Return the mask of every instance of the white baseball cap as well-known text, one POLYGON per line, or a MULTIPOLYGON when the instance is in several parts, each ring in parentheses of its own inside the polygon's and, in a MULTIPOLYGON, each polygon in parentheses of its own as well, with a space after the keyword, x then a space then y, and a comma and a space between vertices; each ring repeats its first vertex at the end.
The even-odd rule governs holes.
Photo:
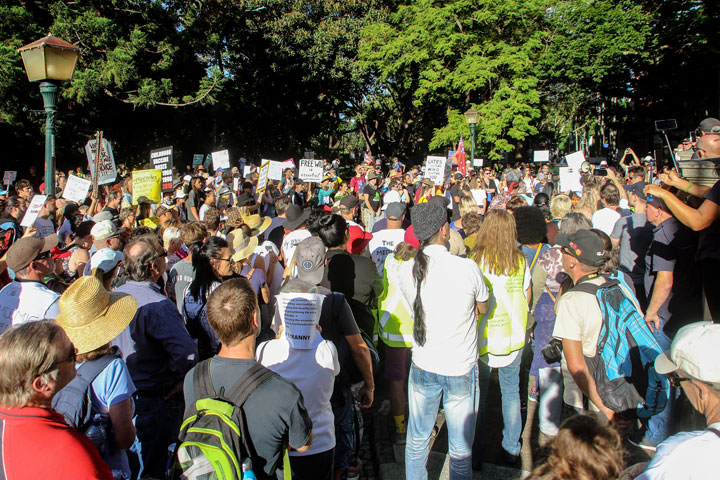
POLYGON ((99 250, 91 257, 90 264, 91 270, 99 268, 106 273, 115 268, 119 262, 123 260, 123 253, 110 248, 104 248, 99 250))
POLYGON ((711 322, 698 322, 687 325, 678 331, 671 345, 670 350, 660 354, 655 361, 655 368, 658 373, 667 374, 679 370, 698 380, 709 383, 720 383, 720 332, 720 324, 715 324, 711 322))
POLYGON ((112 221, 108 220, 104 220, 95 224, 91 230, 91 234, 94 240, 103 240, 112 237, 117 236, 126 230, 125 227, 118 229, 112 221))

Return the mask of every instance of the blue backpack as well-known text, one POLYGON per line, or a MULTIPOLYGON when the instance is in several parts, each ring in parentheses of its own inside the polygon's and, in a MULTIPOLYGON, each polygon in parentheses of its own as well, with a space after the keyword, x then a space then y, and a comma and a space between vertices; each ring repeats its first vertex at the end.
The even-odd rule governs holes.
POLYGON ((603 284, 597 285, 584 281, 579 282, 572 290, 590 293, 596 297, 602 314, 602 326, 599 335, 595 357, 584 357, 590 372, 596 383, 598 393, 606 407, 616 412, 635 409, 639 418, 647 418, 660 412, 665 408, 669 395, 669 383, 667 377, 655 371, 654 360, 663 351, 646 323, 636 299, 624 280, 601 274, 603 284))

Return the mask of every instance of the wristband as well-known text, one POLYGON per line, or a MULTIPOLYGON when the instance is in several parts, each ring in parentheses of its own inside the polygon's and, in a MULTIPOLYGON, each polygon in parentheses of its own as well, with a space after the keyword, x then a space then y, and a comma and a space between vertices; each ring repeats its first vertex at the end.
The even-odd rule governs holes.
POLYGON ((689 181, 689 183, 686 189, 685 190, 686 193, 689 193, 690 188, 693 186, 693 182, 691 181, 689 181))

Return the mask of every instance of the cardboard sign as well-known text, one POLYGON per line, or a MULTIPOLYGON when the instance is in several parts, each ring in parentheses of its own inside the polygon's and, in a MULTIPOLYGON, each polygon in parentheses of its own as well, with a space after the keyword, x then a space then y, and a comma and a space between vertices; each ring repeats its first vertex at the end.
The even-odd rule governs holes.
POLYGON ((268 176, 270 168, 271 161, 267 160, 262 163, 260 168, 258 181, 256 191, 258 193, 262 193, 266 188, 268 181, 268 176))
POLYGON ((137 204, 137 199, 143 196, 147 197, 152 203, 157 204, 161 203, 161 187, 162 171, 158 169, 149 169, 145 170, 132 171, 133 192, 132 199, 133 204, 137 204))
POLYGON ((80 178, 71 174, 67 180, 65 187, 62 194, 62 198, 78 203, 82 203, 87 196, 92 184, 91 180, 80 178))
POLYGON ((213 165, 213 170, 217 170, 219 168, 226 169, 230 169, 230 162, 229 151, 227 150, 223 150, 211 153, 213 165))
POLYGON ((307 182, 321 182, 323 177, 323 160, 305 159, 299 159, 299 178, 307 182))
POLYGON ((172 171, 173 165, 173 146, 152 150, 150 155, 152 168, 162 170, 161 188, 163 192, 173 192, 173 175, 172 171))
MULTIPOLYGON (((98 177, 98 186, 115 182, 117 175, 116 167, 111 145, 107 139, 103 139, 100 154, 98 177)), ((90 178, 93 179, 95 175, 96 143, 95 139, 87 142, 85 149, 90 172, 90 178)))
POLYGON ((283 176, 283 172, 286 167, 285 162, 272 161, 263 159, 262 161, 263 163, 268 161, 270 162, 270 166, 268 175, 269 179, 274 180, 281 180, 283 176))
POLYGON ((287 340, 291 348, 308 350, 313 348, 317 337, 320 333, 316 328, 319 322, 324 295, 320 294, 286 293, 276 295, 277 307, 281 322, 284 328, 283 334, 287 340))
POLYGON ((203 164, 204 159, 204 155, 202 154, 195 154, 193 155, 192 168, 194 169, 203 164))
POLYGON ((481 159, 476 158, 474 159, 473 160, 473 167, 482 167, 484 164, 484 159, 480 158, 481 159))
POLYGON ((443 156, 427 156, 425 164, 425 173, 424 177, 429 179, 434 182, 435 186, 440 185, 444 182, 447 160, 447 158, 443 156))
POLYGON ((551 153, 547 150, 541 150, 539 151, 534 151, 534 162, 549 162, 549 153, 551 153))
POLYGON ((24 227, 28 227, 34 224, 47 198, 47 195, 34 195, 22 220, 20 225, 24 227))
POLYGON ((582 151, 578 151, 573 153, 566 156, 567 166, 570 168, 579 172, 582 164, 585 160, 585 157, 582 151))
POLYGON ((17 176, 17 171, 5 171, 4 174, 4 178, 3 183, 8 186, 12 184, 15 180, 17 176))
POLYGON ((582 188, 580 171, 578 168, 577 170, 569 167, 559 167, 560 187, 560 191, 565 192, 581 192, 582 188))

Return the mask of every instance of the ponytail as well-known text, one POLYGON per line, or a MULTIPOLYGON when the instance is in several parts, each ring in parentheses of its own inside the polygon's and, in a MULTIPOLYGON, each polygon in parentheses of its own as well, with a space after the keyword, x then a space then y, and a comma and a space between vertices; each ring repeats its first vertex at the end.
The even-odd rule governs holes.
POLYGON ((432 242, 432 238, 422 243, 415 254, 415 262, 412 269, 414 280, 416 284, 416 296, 413 305, 413 314, 414 318, 413 335, 415 341, 417 345, 422 346, 425 344, 426 340, 425 314, 420 293, 422 284, 427 274, 428 258, 424 252, 424 248, 432 242))

